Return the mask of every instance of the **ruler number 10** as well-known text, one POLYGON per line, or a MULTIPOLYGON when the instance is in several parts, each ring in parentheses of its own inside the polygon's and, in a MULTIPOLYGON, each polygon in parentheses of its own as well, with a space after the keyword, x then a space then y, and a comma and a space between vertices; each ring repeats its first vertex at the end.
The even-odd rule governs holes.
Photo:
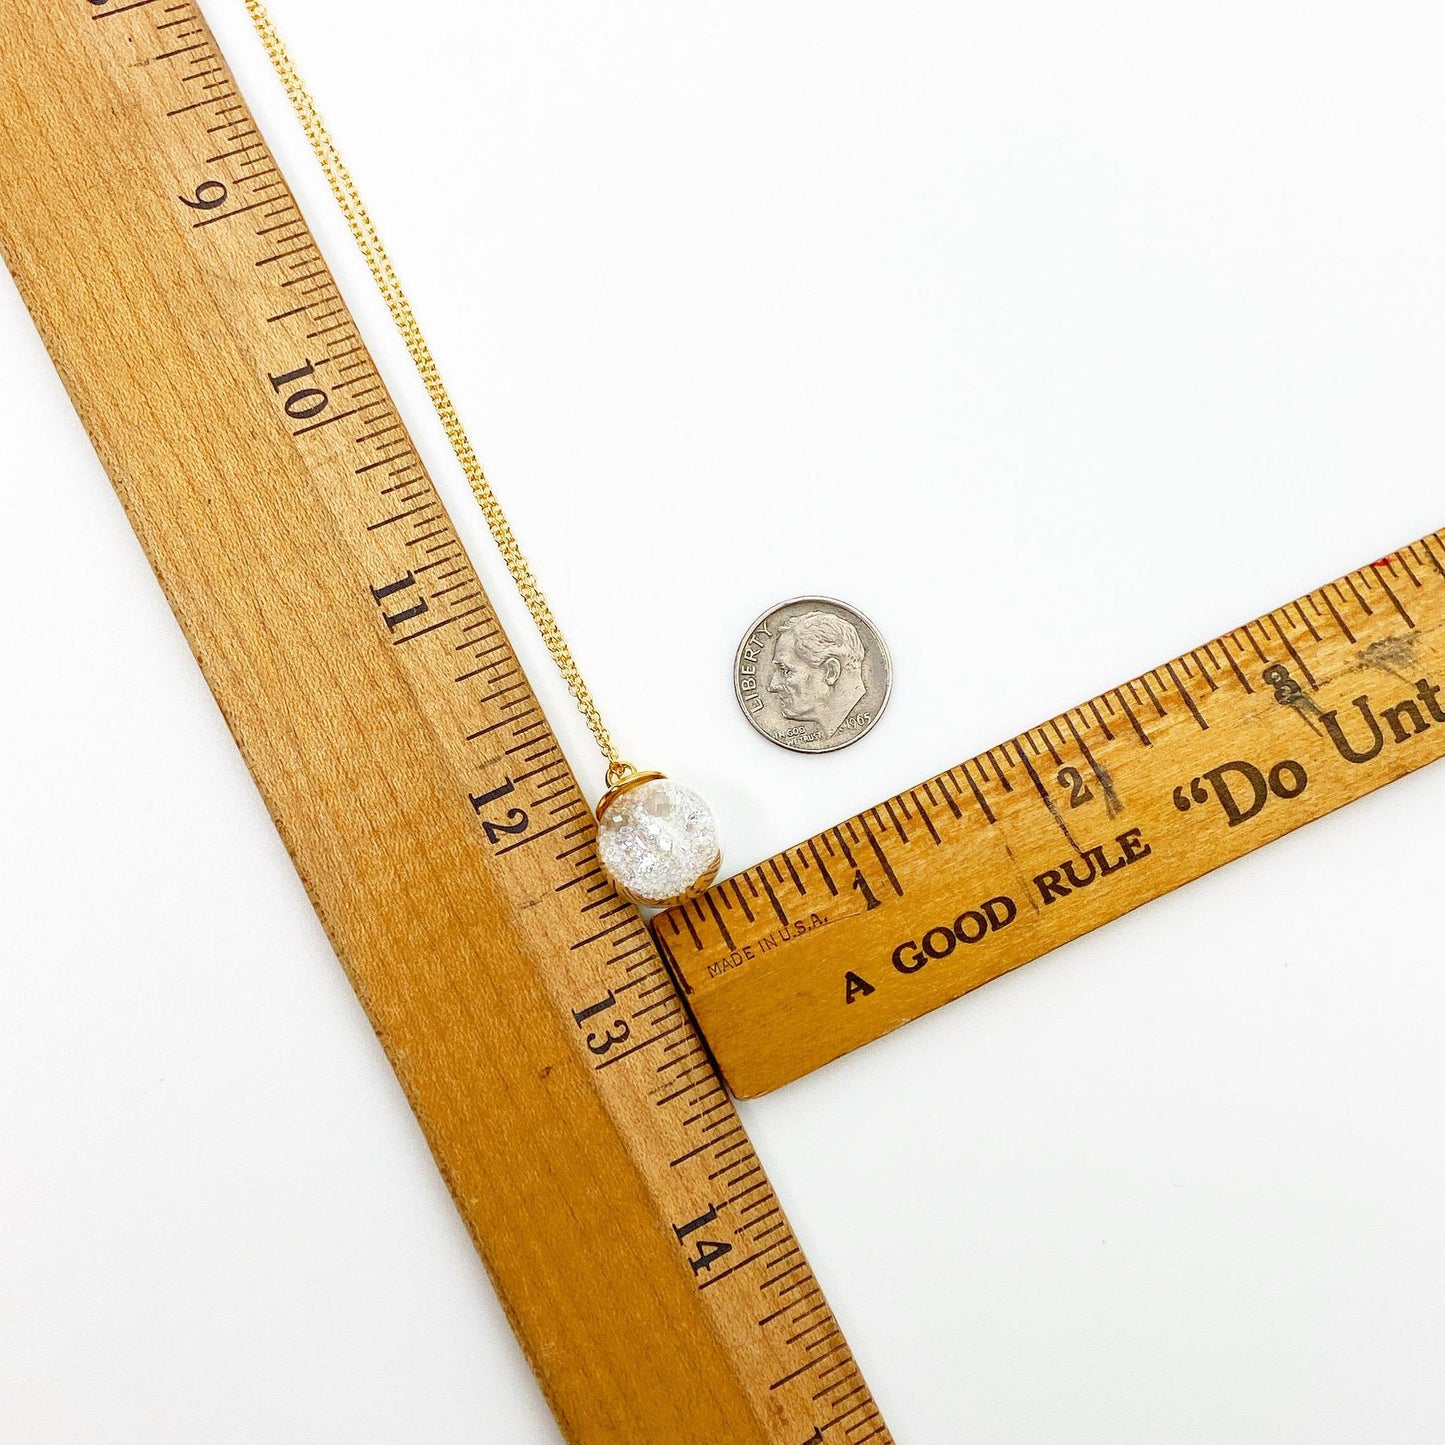
POLYGON ((307 359, 302 366, 279 375, 268 373, 268 378, 276 394, 283 397, 283 407, 287 415, 294 420, 303 421, 312 419, 319 415, 329 404, 329 397, 326 391, 316 386, 296 385, 315 375, 316 364, 307 359))

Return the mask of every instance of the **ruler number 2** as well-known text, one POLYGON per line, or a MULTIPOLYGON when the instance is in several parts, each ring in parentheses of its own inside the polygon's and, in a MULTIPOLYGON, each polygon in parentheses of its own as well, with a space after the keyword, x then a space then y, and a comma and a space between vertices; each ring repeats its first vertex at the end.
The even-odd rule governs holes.
POLYGON ((1060 768, 1057 778, 1059 785, 1070 789, 1070 809, 1076 808, 1093 799, 1093 793, 1079 770, 1071 766, 1060 768))

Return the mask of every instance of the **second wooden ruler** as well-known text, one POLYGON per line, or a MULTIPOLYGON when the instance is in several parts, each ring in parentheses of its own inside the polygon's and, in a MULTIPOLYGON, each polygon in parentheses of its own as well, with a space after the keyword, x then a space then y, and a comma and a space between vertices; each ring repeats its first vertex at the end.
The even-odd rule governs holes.
POLYGON ((744 1098, 776 1088, 1036 957, 1445 754, 1445 537, 1437 532, 1054 718, 751 868, 653 922, 731 1088, 744 1098))
POLYGON ((637 909, 616 895, 598 867, 591 813, 310 232, 192 0, 9 0, 0 10, 0 247, 395 1070, 565 1434, 579 1445, 873 1445, 891 1437, 637 909))

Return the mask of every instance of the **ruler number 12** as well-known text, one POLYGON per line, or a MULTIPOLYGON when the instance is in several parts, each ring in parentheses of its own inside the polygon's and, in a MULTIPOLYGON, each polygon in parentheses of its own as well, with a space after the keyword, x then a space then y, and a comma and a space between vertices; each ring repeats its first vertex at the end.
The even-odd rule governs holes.
MULTIPOLYGON (((528 828, 529 818, 525 810, 517 807, 507 809, 506 820, 500 822, 482 818, 482 826, 489 842, 495 844, 503 834, 520 834, 528 828)), ((516 784, 508 777, 503 784, 481 795, 469 795, 475 812, 480 815, 485 808, 512 793, 516 784)))

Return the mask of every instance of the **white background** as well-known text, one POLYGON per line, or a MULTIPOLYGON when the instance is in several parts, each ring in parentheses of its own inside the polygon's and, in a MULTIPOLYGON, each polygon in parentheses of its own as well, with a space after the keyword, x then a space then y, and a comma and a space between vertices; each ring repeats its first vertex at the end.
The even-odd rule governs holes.
MULTIPOLYGON (((1445 314, 1445 24, 1436 5, 1231 4, 554 4, 275 0, 276 16, 349 156, 515 524, 626 749, 704 790, 722 815, 730 872, 1441 524, 1445 314), (880 624, 897 666, 890 711, 864 742, 836 756, 792 757, 754 735, 733 704, 728 670, 739 634, 771 602, 810 590, 846 597, 880 624)), ((559 1438, 414 1124, 20 302, 0 278, 4 626, 0 667, 0 1438, 22 1445, 555 1441, 559 1438)), ((901 1445, 1378 1445, 1445 1439, 1445 1059, 1439 866, 1445 774, 1438 766, 1390 788, 741 1111, 901 1445)), ((211 18, 324 243, 580 771, 596 792, 596 758, 518 605, 236 1, 212 0, 211 18)))

